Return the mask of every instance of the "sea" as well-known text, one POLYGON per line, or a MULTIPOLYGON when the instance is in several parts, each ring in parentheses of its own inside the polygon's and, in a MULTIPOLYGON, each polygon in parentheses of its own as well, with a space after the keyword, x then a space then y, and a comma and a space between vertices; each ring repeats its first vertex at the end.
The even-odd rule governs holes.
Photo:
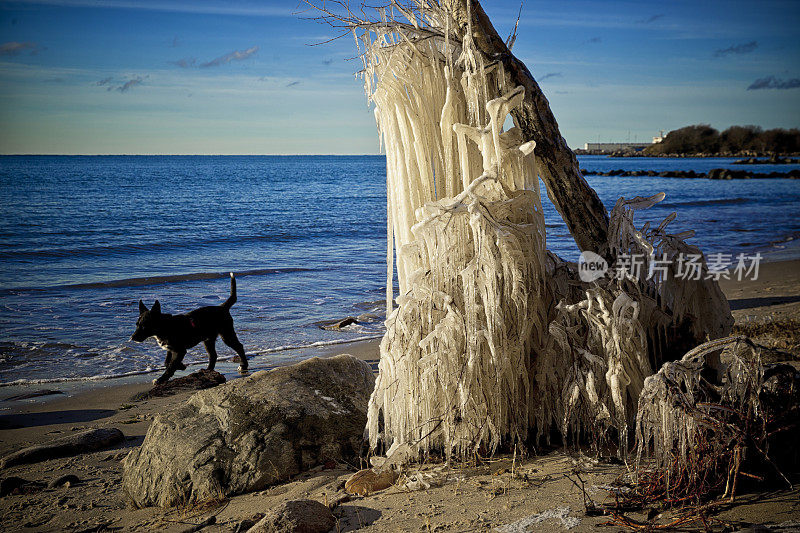
MULTIPOLYGON (((104 380, 160 371, 165 355, 152 339, 141 344, 131 341, 141 299, 148 307, 158 298, 163 312, 178 313, 224 301, 229 293, 229 272, 236 272, 239 302, 231 309, 239 336, 255 370, 294 362, 325 346, 381 337, 385 310, 386 204, 384 156, 0 156, 0 386, 71 381, 104 380), (322 329, 323 324, 350 316, 359 321, 338 331, 322 329)), ((580 166, 588 171, 586 178, 610 211, 618 198, 666 192, 666 200, 637 216, 637 223, 657 223, 674 211, 678 217, 669 227, 676 232, 694 228, 696 236, 689 241, 707 252, 770 254, 787 248, 800 234, 800 181, 785 179, 723 181, 650 177, 604 177, 593 174, 614 169, 705 172, 714 168, 740 168, 754 172, 789 171, 800 165, 733 165, 734 159, 609 158, 601 156, 580 156, 580 166)), ((565 258, 575 260, 579 254, 562 219, 545 198, 548 249, 565 258)), ((189 351, 184 362, 200 365, 208 360, 202 346, 189 351)), ((220 360, 235 354, 219 342, 220 360)))

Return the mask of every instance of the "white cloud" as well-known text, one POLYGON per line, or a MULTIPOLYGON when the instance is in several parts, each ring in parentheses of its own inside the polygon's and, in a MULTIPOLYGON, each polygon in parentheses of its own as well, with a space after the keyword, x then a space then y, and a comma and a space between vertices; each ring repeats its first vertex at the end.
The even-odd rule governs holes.
POLYGON ((260 47, 254 45, 253 47, 240 51, 233 51, 216 58, 208 62, 200 64, 200 67, 209 67, 218 66, 229 63, 232 61, 238 61, 247 59, 256 53, 260 47))
POLYGON ((15 56, 26 51, 30 53, 30 55, 35 55, 43 49, 37 43, 31 42, 15 42, 13 41, 0 44, 0 55, 7 56, 15 56))

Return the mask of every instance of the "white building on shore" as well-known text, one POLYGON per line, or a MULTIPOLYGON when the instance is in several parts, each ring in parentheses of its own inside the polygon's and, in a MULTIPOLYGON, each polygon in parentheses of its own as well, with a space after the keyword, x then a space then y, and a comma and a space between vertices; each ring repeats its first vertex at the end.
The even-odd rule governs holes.
POLYGON ((662 142, 664 139, 664 133, 662 129, 659 134, 660 135, 652 137, 652 143, 629 142, 611 143, 595 143, 587 142, 584 146, 584 150, 589 151, 615 152, 620 151, 639 151, 644 149, 649 146, 662 142))
POLYGON ((584 146, 585 151, 606 151, 610 152, 619 151, 639 151, 651 145, 651 143, 591 143, 586 142, 584 146))

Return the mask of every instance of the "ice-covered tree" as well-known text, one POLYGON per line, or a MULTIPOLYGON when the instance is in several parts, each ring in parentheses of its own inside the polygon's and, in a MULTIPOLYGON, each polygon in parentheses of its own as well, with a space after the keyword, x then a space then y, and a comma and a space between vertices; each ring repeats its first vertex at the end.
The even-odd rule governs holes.
POLYGON ((663 199, 663 194, 648 198, 620 199, 610 216, 580 173, 576 158, 563 139, 545 96, 527 68, 511 53, 516 34, 501 40, 477 0, 416 0, 356 13, 339 2, 316 6, 321 20, 353 31, 362 61, 364 86, 375 116, 387 162, 387 331, 382 341, 378 380, 370 402, 367 431, 372 447, 402 448, 414 454, 435 450, 460 457, 494 450, 503 443, 525 443, 559 429, 566 440, 593 433, 595 444, 613 438, 624 457, 643 382, 666 359, 675 359, 694 344, 728 334, 732 321, 727 302, 713 279, 681 280, 662 269, 658 275, 637 277, 622 269, 620 276, 582 283, 573 265, 547 252, 539 178, 581 250, 596 252, 610 263, 633 254, 643 255, 645 274, 657 255, 670 258, 700 252, 683 241, 689 234, 667 234, 672 215, 656 228, 635 228, 633 213, 663 199), (400 290, 395 300, 392 289, 395 272, 400 290), (515 127, 503 129, 509 115, 515 127))

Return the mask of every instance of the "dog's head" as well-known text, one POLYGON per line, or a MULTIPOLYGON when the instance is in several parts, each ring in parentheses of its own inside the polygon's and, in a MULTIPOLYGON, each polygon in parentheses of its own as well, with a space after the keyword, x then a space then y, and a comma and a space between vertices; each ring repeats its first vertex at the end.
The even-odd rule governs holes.
POLYGON ((161 310, 159 301, 157 299, 149 311, 140 299, 139 304, 139 310, 140 314, 136 325, 136 329, 130 339, 134 341, 141 342, 156 334, 156 328, 161 316, 161 310))

